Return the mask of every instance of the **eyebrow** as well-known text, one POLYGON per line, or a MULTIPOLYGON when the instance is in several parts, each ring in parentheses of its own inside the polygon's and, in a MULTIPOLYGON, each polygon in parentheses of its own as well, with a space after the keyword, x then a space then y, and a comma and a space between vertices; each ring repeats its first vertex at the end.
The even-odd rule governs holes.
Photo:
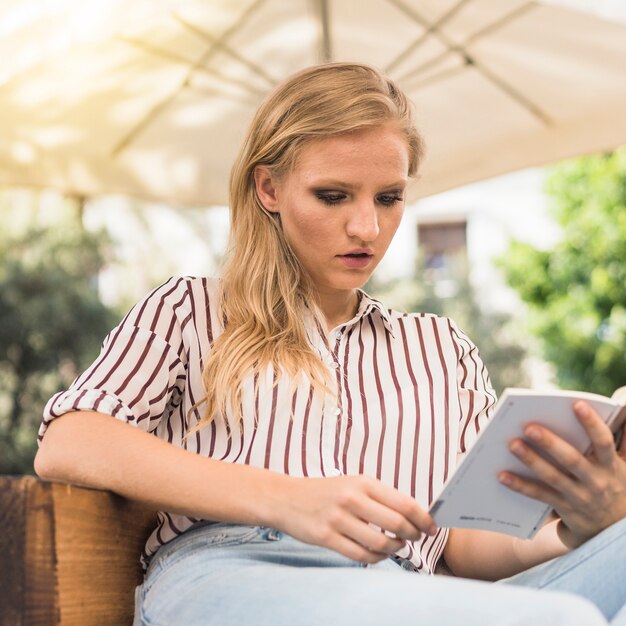
MULTIPOLYGON (((310 188, 322 189, 338 187, 350 190, 358 189, 359 185, 355 185, 336 179, 323 179, 319 181, 314 181, 310 183, 310 188)), ((408 180, 401 180, 381 186, 381 189, 395 190, 407 188, 408 180)))

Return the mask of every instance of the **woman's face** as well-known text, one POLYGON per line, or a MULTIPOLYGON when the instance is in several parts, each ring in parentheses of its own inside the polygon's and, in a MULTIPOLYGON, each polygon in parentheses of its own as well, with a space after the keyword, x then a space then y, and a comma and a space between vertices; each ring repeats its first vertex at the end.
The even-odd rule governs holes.
POLYGON ((384 255, 400 223, 404 207, 404 191, 407 183, 409 162, 407 143, 401 132, 389 124, 348 134, 316 140, 304 146, 292 171, 279 180, 273 180, 267 168, 258 167, 255 174, 259 197, 268 211, 279 213, 285 237, 321 295, 353 290, 365 283, 384 255))

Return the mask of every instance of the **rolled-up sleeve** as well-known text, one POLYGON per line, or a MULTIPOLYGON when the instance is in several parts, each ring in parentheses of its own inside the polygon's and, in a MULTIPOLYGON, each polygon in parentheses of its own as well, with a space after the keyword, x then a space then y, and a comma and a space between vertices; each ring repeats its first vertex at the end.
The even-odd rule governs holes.
POLYGON ((104 341, 99 355, 89 368, 78 377, 69 388, 54 395, 46 405, 38 437, 40 442, 52 420, 70 411, 98 411, 152 433, 165 413, 173 394, 182 392, 186 376, 186 363, 182 329, 188 312, 187 296, 184 278, 173 278, 156 289, 135 305, 118 326, 111 331, 104 341))

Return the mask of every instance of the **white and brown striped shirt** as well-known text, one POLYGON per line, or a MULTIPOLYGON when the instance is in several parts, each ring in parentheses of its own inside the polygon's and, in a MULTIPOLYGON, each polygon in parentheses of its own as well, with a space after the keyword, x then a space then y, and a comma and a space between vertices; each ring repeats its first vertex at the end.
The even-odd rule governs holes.
MULTIPOLYGON (((404 314, 388 310, 362 291, 357 316, 331 331, 329 345, 312 324, 308 324, 309 339, 336 379, 336 395, 314 395, 308 382, 302 379, 294 392, 286 375, 275 385, 272 369, 259 379, 250 378, 243 387, 243 428, 229 437, 224 421, 219 419, 186 440, 184 436, 200 416, 197 408, 187 418, 190 408, 204 397, 202 370, 213 340, 222 332, 222 316, 218 310, 218 279, 182 277, 172 278, 140 301, 105 339, 99 357, 68 389, 53 396, 46 406, 40 439, 51 420, 71 410, 94 410, 133 425, 195 453, 233 463, 247 464, 303 478, 363 474, 376 478, 415 498, 423 508, 427 508, 464 452, 471 446, 496 400, 478 350, 450 319, 424 314, 404 314)), ((442 529, 436 534, 409 545, 397 554, 410 561, 416 571, 432 573, 445 545, 448 530, 442 529)), ((158 547, 189 528, 197 519, 162 511, 142 558, 144 565, 158 547)))

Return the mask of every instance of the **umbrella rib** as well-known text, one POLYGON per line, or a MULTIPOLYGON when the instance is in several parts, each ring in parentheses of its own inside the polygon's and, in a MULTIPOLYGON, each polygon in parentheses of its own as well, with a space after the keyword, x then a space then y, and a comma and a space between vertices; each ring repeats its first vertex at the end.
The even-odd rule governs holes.
POLYGON ((320 46, 320 61, 325 63, 331 61, 333 57, 330 33, 330 14, 328 0, 317 0, 317 10, 318 8, 321 29, 320 46))
POLYGON ((218 48, 220 48, 234 59, 247 67, 261 77, 272 87, 277 83, 277 80, 271 76, 260 66, 254 63, 237 52, 225 44, 223 40, 221 41, 212 36, 201 28, 185 20, 177 15, 173 16, 182 26, 218 48))
POLYGON ((461 73, 466 70, 466 64, 442 70, 439 73, 433 74, 416 83, 411 83, 409 82, 405 84, 406 88, 412 92, 425 88, 432 84, 461 73))
POLYGON ((473 65, 477 69, 498 88, 540 120, 545 126, 551 126, 553 123, 548 115, 522 93, 501 78, 485 67, 479 64, 472 57, 468 56, 468 65, 473 65))
MULTIPOLYGON (((450 41, 442 31, 433 29, 432 34, 438 38, 447 50, 435 56, 399 77, 399 80, 406 80, 438 63, 451 53, 459 54, 465 59, 466 53, 464 48, 469 44, 488 33, 498 29, 504 25, 517 18, 523 13, 534 6, 534 3, 527 3, 495 21, 487 25, 469 37, 463 42, 459 44, 450 41)), ((423 26, 428 25, 427 21, 412 9, 400 3, 400 0, 390 0, 404 9, 407 15, 419 23, 423 26)))
POLYGON ((536 9, 538 5, 534 0, 521 5, 509 13, 505 14, 500 18, 488 24, 471 35, 463 42, 464 46, 478 39, 483 37, 492 32, 500 29, 512 21, 517 19, 530 10, 536 9))
POLYGON ((112 151, 112 156, 116 157, 146 128, 150 125, 155 118, 173 102, 188 85, 194 71, 199 67, 205 64, 208 59, 212 56, 222 43, 232 36, 237 30, 243 26, 248 19, 260 6, 264 4, 268 0, 258 0, 248 7, 237 21, 209 46, 206 52, 195 62, 190 66, 184 78, 174 91, 155 105, 144 118, 137 123, 118 143, 112 151))
POLYGON ((191 91, 206 96, 215 96, 241 103, 251 107, 254 107, 258 105, 258 99, 250 99, 243 97, 237 97, 236 95, 223 92, 218 89, 213 89, 191 85, 186 86, 191 91))
POLYGON ((153 120, 175 100, 186 85, 186 81, 166 98, 162 100, 151 109, 148 114, 133 127, 112 150, 112 157, 116 157, 146 128, 151 124, 153 120))
POLYGON ((121 42, 142 50, 144 52, 172 61, 172 62, 186 65, 190 65, 192 62, 191 60, 165 49, 159 48, 141 40, 129 36, 117 34, 115 35, 115 39, 121 42))
MULTIPOLYGON (((126 36, 119 35, 115 37, 120 41, 140 49, 146 53, 184 65, 190 65, 192 61, 165 49, 159 48, 143 41, 126 36)), ((229 77, 219 73, 215 69, 204 67, 198 67, 195 71, 209 75, 242 88, 251 94, 261 98, 265 94, 254 88, 244 81, 229 77)))
MULTIPOLYGON (((529 111, 542 122, 545 126, 550 126, 554 123, 545 113, 534 104, 495 75, 491 74, 489 71, 482 67, 476 68, 483 73, 492 82, 512 99, 529 111)), ((468 65, 475 66, 475 61, 468 57, 465 65, 447 69, 426 78, 416 85, 409 85, 408 89, 412 92, 425 88, 434 83, 441 81, 465 71, 468 65)))
MULTIPOLYGON (((403 61, 413 52, 423 44, 431 33, 437 33, 438 29, 453 17, 465 4, 472 0, 460 0, 452 8, 435 22, 429 23, 417 14, 410 15, 424 27, 425 31, 390 62, 384 69, 384 73, 389 73, 403 61)), ((406 13, 411 9, 396 0, 387 0, 392 4, 406 13)))
MULTIPOLYGON (((506 15, 481 29, 469 37, 461 44, 455 44, 451 41, 440 31, 433 28, 432 33, 437 36, 446 47, 446 51, 423 63, 413 70, 404 74, 399 80, 406 81, 436 64, 451 53, 459 55, 464 60, 464 67, 472 66, 489 81, 546 125, 551 125, 552 121, 540 108, 512 86, 476 60, 467 50, 466 46, 489 33, 500 28, 536 6, 533 1, 517 8, 506 15)), ((408 7, 404 7, 406 13, 422 24, 427 23, 424 19, 408 7)), ((426 82, 431 83, 440 78, 450 76, 450 70, 445 70, 440 74, 434 76, 426 82)), ((401 6, 400 0, 389 0, 401 6)))

